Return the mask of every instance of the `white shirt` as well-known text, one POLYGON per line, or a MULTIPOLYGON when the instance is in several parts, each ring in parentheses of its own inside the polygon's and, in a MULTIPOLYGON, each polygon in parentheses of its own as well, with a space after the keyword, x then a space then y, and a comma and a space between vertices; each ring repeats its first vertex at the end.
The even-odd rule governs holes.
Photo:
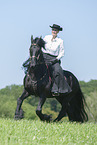
POLYGON ((44 50, 42 47, 42 51, 45 53, 51 54, 52 55, 57 56, 57 59, 61 59, 64 55, 64 49, 63 40, 61 38, 57 37, 56 38, 52 40, 52 35, 46 35, 44 38, 45 43, 46 41, 45 48, 44 50))

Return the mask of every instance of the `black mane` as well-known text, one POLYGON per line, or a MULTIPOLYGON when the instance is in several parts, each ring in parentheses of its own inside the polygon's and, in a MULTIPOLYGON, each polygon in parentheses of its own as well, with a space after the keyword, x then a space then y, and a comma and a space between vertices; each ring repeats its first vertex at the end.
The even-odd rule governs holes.
POLYGON ((32 45, 34 43, 35 43, 41 48, 42 46, 45 50, 45 41, 40 37, 41 38, 36 37, 33 41, 32 45))

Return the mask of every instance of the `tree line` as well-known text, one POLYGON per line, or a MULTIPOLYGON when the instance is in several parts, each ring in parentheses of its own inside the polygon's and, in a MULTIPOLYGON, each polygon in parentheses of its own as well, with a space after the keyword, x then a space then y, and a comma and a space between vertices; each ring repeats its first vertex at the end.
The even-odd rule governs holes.
MULTIPOLYGON (((7 118, 14 118, 14 115, 17 103, 17 99, 20 95, 21 96, 23 90, 23 86, 21 85, 9 85, 11 86, 6 86, 6 87, 0 90, 0 117, 7 118)), ((80 86, 84 95, 86 99, 86 103, 87 103, 89 109, 86 108, 88 113, 89 119, 89 121, 97 121, 97 88, 97 80, 92 80, 88 82, 80 81, 79 82, 80 86)), ((22 107, 25 113, 25 118, 28 119, 37 119, 38 117, 36 115, 35 111, 37 107, 39 98, 34 96, 30 96, 23 102, 23 106, 22 107)), ((52 98, 48 98, 45 103, 43 109, 43 113, 52 114, 52 117, 55 118, 58 114, 61 108, 60 104, 58 103, 56 99, 52 98)))

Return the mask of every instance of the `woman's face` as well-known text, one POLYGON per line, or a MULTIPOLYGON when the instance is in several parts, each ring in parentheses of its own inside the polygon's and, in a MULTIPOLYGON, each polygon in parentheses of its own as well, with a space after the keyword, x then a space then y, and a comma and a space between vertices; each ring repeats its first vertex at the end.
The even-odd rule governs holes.
POLYGON ((52 28, 52 33, 53 37, 56 37, 59 32, 59 30, 54 28, 52 28))

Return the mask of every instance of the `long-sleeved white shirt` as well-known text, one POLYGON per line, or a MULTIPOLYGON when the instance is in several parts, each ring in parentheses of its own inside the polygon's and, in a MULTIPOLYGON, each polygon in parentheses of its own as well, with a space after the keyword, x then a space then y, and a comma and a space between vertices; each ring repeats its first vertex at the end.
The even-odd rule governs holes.
POLYGON ((58 56, 55 58, 60 59, 64 56, 64 49, 63 40, 61 38, 57 37, 56 38, 52 40, 52 35, 46 35, 44 38, 45 43, 46 41, 45 48, 44 50, 42 47, 42 51, 45 53, 52 54, 50 55, 58 56))

